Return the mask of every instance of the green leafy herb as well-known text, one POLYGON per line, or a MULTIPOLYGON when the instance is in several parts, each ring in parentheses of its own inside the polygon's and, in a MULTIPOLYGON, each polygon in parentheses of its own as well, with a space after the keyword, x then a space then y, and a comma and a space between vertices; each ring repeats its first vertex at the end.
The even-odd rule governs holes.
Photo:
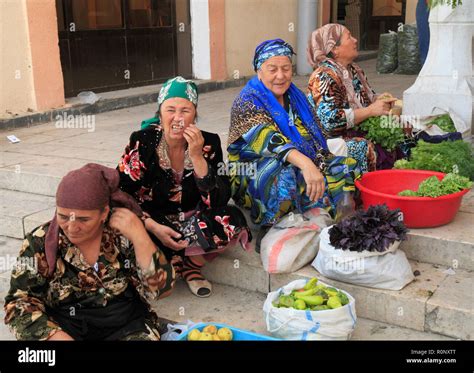
POLYGON ((439 5, 443 5, 445 4, 449 5, 454 9, 458 6, 462 5, 462 0, 428 0, 428 8, 431 9, 439 5))
POLYGON ((422 181, 419 186, 417 191, 409 190, 405 190, 397 194, 400 196, 425 197, 431 197, 435 198, 441 196, 458 192, 462 190, 472 188, 473 183, 467 178, 454 173, 448 173, 441 182, 436 176, 432 176, 422 181))
POLYGON ((440 116, 433 120, 430 124, 432 125, 436 125, 442 130, 449 133, 452 132, 456 132, 456 129, 454 123, 448 113, 440 116))
POLYGON ((367 133, 366 138, 376 144, 380 144, 385 149, 391 151, 395 149, 397 145, 398 145, 404 141, 404 133, 399 123, 390 116, 379 116, 375 117, 371 117, 367 119, 360 124, 360 128, 367 133))
POLYGON ((438 144, 428 143, 420 140, 415 148, 412 149, 410 160, 400 160, 395 163, 395 168, 402 169, 416 169, 437 171, 445 173, 449 173, 453 172, 470 179, 474 181, 474 158, 472 154, 472 145, 462 140, 450 141, 444 141, 438 144))

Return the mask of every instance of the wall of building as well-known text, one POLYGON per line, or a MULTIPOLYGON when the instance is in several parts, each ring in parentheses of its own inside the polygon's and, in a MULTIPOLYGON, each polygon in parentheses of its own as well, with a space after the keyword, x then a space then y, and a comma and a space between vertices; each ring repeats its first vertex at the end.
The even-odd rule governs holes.
POLYGON ((12 113, 20 113, 36 109, 36 98, 34 92, 34 85, 32 68, 31 53, 28 28, 26 0, 19 0, 15 1, 1 1, 0 4, 0 109, 0 116, 7 116, 12 113))
POLYGON ((23 114, 30 111, 39 111, 64 106, 64 93, 62 72, 59 53, 55 0, 17 0, 15 1, 0 1, 0 116, 8 117, 12 114, 23 114))
POLYGON ((297 0, 262 0, 258 1, 252 0, 227 0, 225 3, 225 38, 227 73, 228 77, 235 78, 254 74, 252 63, 255 47, 261 42, 267 39, 278 38, 282 38, 291 44, 296 48, 297 34, 297 0))
POLYGON ((30 40, 34 86, 36 98, 36 110, 41 110, 60 107, 65 104, 64 93, 64 84, 58 43, 59 43, 57 23, 57 17, 55 0, 27 0, 28 27, 30 40))

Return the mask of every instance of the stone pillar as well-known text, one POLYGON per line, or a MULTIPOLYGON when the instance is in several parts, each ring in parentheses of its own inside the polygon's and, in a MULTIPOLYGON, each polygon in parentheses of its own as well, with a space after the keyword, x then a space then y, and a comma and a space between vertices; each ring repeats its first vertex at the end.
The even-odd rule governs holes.
POLYGON ((311 66, 308 64, 306 56, 306 50, 311 33, 317 28, 318 12, 318 0, 298 0, 298 16, 297 39, 297 48, 296 67, 298 75, 304 75, 311 74, 313 70, 311 66))
POLYGON ((444 109, 449 109, 456 113, 471 129, 470 133, 464 135, 471 137, 472 131, 473 103, 473 91, 472 42, 474 27, 474 0, 464 0, 463 4, 454 9, 447 5, 439 5, 432 9, 429 19, 430 25, 430 45, 426 61, 415 83, 404 92, 403 115, 431 115, 436 107, 444 109))

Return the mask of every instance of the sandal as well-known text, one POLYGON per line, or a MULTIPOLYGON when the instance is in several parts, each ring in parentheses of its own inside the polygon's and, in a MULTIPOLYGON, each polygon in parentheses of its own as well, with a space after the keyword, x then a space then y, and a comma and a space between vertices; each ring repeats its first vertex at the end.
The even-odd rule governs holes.
POLYGON ((210 282, 203 278, 203 280, 197 280, 197 279, 189 281, 185 280, 191 292, 198 297, 203 298, 209 297, 211 295, 212 291, 212 286, 210 282))
POLYGON ((211 283, 202 276, 201 271, 203 265, 196 262, 191 259, 191 257, 185 257, 184 262, 183 268, 181 273, 183 278, 186 282, 191 292, 198 297, 204 298, 210 296, 212 291, 212 287, 211 283))

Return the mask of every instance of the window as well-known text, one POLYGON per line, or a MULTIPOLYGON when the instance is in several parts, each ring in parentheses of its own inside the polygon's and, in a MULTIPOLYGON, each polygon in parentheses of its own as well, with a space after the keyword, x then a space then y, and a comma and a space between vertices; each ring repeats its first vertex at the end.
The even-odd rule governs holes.
POLYGON ((72 14, 73 21, 77 30, 89 30, 112 29, 118 29, 123 28, 121 2, 121 0, 74 0, 72 3, 72 14))
POLYGON ((167 27, 172 26, 172 7, 171 0, 128 0, 129 27, 133 28, 167 27))

